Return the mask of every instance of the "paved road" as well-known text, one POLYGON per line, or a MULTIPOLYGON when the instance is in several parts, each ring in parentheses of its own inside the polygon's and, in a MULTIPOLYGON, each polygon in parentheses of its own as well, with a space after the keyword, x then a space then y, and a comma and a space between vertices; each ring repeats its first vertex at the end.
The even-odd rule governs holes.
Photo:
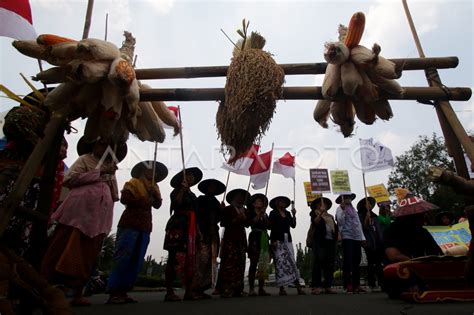
MULTIPOLYGON (((292 315, 335 315, 339 314, 350 315, 420 315, 424 314, 429 315, 447 314, 452 315, 474 315, 474 303, 411 304, 391 300, 381 293, 372 293, 353 295, 349 295, 342 293, 336 295, 306 296, 297 296, 295 290, 288 289, 289 296, 276 296, 277 288, 270 288, 269 292, 275 295, 267 297, 252 297, 224 299, 215 296, 212 300, 194 301, 188 301, 169 303, 163 303, 164 292, 132 293, 131 296, 140 301, 138 304, 118 305, 103 305, 108 296, 104 295, 93 296, 90 300, 94 304, 90 307, 74 309, 75 314, 82 315, 110 314, 117 315, 127 314, 142 315, 150 314, 157 315, 162 314, 171 315, 176 314, 197 315, 201 314, 205 315, 222 314, 226 315, 255 314, 275 315, 279 314, 292 315)), ((176 292, 182 296, 182 292, 176 292)))

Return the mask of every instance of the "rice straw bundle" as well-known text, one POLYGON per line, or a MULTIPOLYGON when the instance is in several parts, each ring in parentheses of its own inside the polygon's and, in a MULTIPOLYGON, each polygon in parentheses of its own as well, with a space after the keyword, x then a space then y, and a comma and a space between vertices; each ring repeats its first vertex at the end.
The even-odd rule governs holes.
POLYGON ((222 144, 222 153, 233 153, 229 162, 231 163, 247 151, 255 142, 259 142, 262 136, 268 129, 275 110, 277 99, 281 96, 284 79, 284 71, 274 60, 271 54, 262 50, 265 44, 265 39, 259 34, 254 31, 248 39, 246 35, 246 28, 244 19, 244 29, 238 33, 243 37, 234 50, 233 57, 228 70, 225 91, 225 101, 220 104, 216 117, 216 125, 222 144))

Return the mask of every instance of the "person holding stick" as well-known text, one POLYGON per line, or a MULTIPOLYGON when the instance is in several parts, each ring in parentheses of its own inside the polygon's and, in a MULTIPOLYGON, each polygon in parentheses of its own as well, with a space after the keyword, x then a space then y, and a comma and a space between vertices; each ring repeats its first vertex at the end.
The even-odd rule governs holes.
POLYGON ((311 213, 310 211, 311 222, 314 226, 314 231, 312 245, 313 260, 312 277, 312 290, 311 294, 316 295, 320 295, 324 286, 324 292, 328 294, 335 294, 336 292, 331 288, 332 284, 336 254, 336 245, 339 232, 338 227, 333 216, 327 212, 332 207, 332 203, 330 199, 324 197, 320 197, 311 202, 311 213), (321 282, 321 277, 324 272, 324 283, 321 282))
POLYGON ((250 215, 245 207, 246 201, 250 199, 250 194, 245 189, 234 189, 227 194, 226 200, 230 205, 224 208, 221 224, 225 229, 222 241, 222 249, 220 254, 221 260, 218 278, 218 284, 216 288, 223 298, 238 297, 246 295, 243 291, 244 287, 244 281, 247 246, 247 240, 245 228, 250 225, 250 215))
POLYGON ((159 162, 149 161, 145 161, 137 164, 133 167, 131 173, 132 179, 125 183, 120 200, 126 207, 118 224, 115 246, 114 259, 114 266, 108 280, 108 289, 110 296, 107 304, 118 304, 133 303, 137 302, 126 294, 132 289, 143 264, 145 256, 148 246, 152 229, 152 207, 156 209, 161 208, 162 200, 160 190, 156 183, 165 179, 168 174, 168 170, 165 165, 159 162))
MULTIPOLYGON (((110 155, 106 155, 109 148, 109 142, 99 139, 94 143, 92 152, 81 155, 68 171, 64 179, 64 186, 71 189, 65 200, 53 214, 51 219, 59 223, 51 239, 42 264, 41 273, 51 284, 59 284, 75 290, 75 294, 71 304, 77 306, 87 306, 91 303, 83 298, 83 289, 91 274, 102 247, 103 238, 110 232, 112 225, 114 201, 118 201, 118 192, 115 174, 117 169, 116 160, 112 159, 110 155)), ((125 150, 116 153, 118 160, 125 158, 125 150)), ((82 145, 87 147, 87 144, 79 142, 78 147, 79 152, 83 151, 82 145)))
POLYGON ((289 198, 282 196, 274 197, 270 202, 270 206, 273 210, 271 211, 269 216, 271 233, 270 235, 270 239, 272 246, 275 268, 277 286, 280 287, 279 295, 288 295, 284 287, 291 284, 295 285, 299 295, 304 295, 305 293, 299 282, 300 274, 296 264, 294 251, 290 229, 296 227, 296 210, 293 205, 291 212, 286 210, 292 203, 289 198))
POLYGON ((219 236, 219 228, 218 224, 221 220, 222 215, 222 211, 225 206, 224 202, 219 202, 216 196, 223 194, 226 188, 223 183, 215 179, 206 179, 199 183, 198 188, 203 194, 197 198, 198 208, 196 212, 196 220, 200 233, 200 237, 197 241, 196 249, 197 255, 196 264, 196 271, 193 276, 192 285, 193 289, 203 298, 211 298, 204 291, 211 288, 214 283, 213 274, 215 275, 216 259, 218 254, 220 241, 219 236))
POLYGON ((343 270, 344 286, 348 294, 364 292, 364 290, 360 288, 360 272, 361 250, 362 243, 366 240, 362 230, 362 226, 357 213, 352 204, 352 200, 355 200, 356 195, 352 193, 341 195, 336 199, 336 202, 339 206, 336 211, 336 219, 342 239, 343 251, 343 270))
POLYGON ((364 235, 366 239, 364 249, 367 259, 367 281, 371 290, 375 290, 377 286, 382 287, 383 285, 383 259, 384 255, 383 240, 383 231, 379 221, 378 220, 378 216, 372 211, 376 204, 376 200, 372 197, 368 197, 360 200, 357 205, 357 209, 360 220, 362 224, 364 235))
POLYGON ((259 288, 258 295, 261 296, 266 296, 271 295, 264 290, 264 285, 265 281, 268 277, 270 258, 268 230, 270 226, 269 216, 265 213, 268 206, 268 200, 266 196, 258 193, 253 195, 248 202, 248 207, 250 215, 252 232, 249 235, 248 244, 248 256, 250 260, 250 265, 248 274, 249 284, 249 296, 256 296, 257 294, 254 289, 256 276, 258 279, 259 288))
POLYGON ((196 222, 195 212, 197 208, 197 197, 189 188, 199 183, 203 175, 202 171, 198 167, 193 167, 182 170, 172 178, 170 184, 174 189, 170 195, 171 202, 170 211, 171 216, 166 226, 166 231, 164 243, 164 249, 168 251, 168 258, 165 273, 165 283, 167 291, 165 297, 165 301, 169 302, 182 300, 174 293, 173 284, 176 278, 177 270, 183 270, 182 282, 186 290, 184 298, 187 300, 196 300, 201 298, 197 293, 192 290, 191 282, 195 271, 196 263, 196 240, 198 233, 196 222))

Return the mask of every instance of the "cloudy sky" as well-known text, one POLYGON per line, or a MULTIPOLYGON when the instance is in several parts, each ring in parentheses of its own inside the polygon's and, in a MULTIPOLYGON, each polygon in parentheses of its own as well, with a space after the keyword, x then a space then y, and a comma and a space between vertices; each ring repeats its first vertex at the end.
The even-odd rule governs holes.
MULTIPOLYGON (((96 0, 90 37, 103 38, 105 30, 105 15, 109 14, 108 40, 120 46, 123 30, 131 31, 137 39, 138 68, 228 65, 233 47, 221 32, 221 28, 235 40, 239 39, 234 30, 240 28, 243 17, 250 21, 250 29, 258 31, 267 38, 266 50, 271 52, 278 63, 321 62, 324 42, 337 40, 337 28, 339 23, 347 24, 353 12, 361 11, 366 14, 366 30, 361 42, 370 48, 375 41, 382 46, 382 56, 390 58, 418 57, 417 53, 403 10, 401 1, 220 1, 128 0, 102 1, 96 0)), ((357 168, 359 157, 356 151, 359 139, 372 137, 391 148, 395 156, 402 153, 421 135, 441 134, 435 111, 432 107, 411 101, 391 101, 395 117, 389 122, 378 121, 370 127, 357 122, 354 137, 344 139, 333 125, 327 130, 321 128, 311 117, 316 101, 311 100, 279 101, 270 129, 262 141, 262 151, 268 151, 275 142, 275 157, 281 156, 287 151, 297 155, 296 201, 298 224, 293 234, 296 242, 303 242, 310 222, 302 182, 309 180, 309 168, 348 169, 352 190, 360 197, 364 196, 361 173, 357 168)), ((443 84, 452 87, 473 87, 473 3, 469 1, 410 1, 409 5, 427 56, 459 56, 459 68, 440 71, 443 84)), ((181 102, 184 126, 184 143, 187 166, 201 166, 207 178, 213 177, 225 181, 227 173, 220 168, 222 161, 215 126, 216 102, 181 102)), ((31 0, 34 25, 38 34, 51 33, 72 38, 81 38, 87 1, 43 0, 31 0)), ((37 62, 15 52, 9 38, 0 38, 0 82, 19 94, 28 93, 28 88, 19 76, 20 72, 28 76, 36 74, 38 70, 37 62)), ((169 217, 169 178, 160 184, 164 200, 162 208, 154 211, 154 228, 148 252, 158 259, 166 254, 162 249, 165 225, 169 217)), ((118 178, 120 187, 130 176, 130 168, 140 160, 153 158, 154 144, 141 142, 132 136, 128 142, 130 155, 119 165, 118 178)), ((158 159, 168 165, 171 176, 180 169, 179 139, 169 134, 166 141, 159 145, 158 159)), ((155 87, 224 87, 225 78, 210 79, 160 80, 146 82, 155 87)), ((282 194, 293 198, 293 182, 278 175, 270 178, 269 198, 282 194)), ((466 130, 474 130, 473 102, 451 102, 466 130)), ((293 76, 286 78, 286 86, 312 86, 321 84, 323 76, 293 76)), ((399 81, 404 86, 427 86, 423 71, 407 71, 399 81)), ((84 126, 84 121, 76 121, 72 124, 79 130, 79 134, 68 135, 70 148, 66 162, 71 165, 77 157, 75 146, 84 126)), ((367 185, 386 183, 389 170, 366 174, 367 185)), ((231 174, 229 188, 247 188, 248 177, 231 174)), ((0 113, 15 105, 10 101, 0 97, 0 113)), ((120 203, 115 206, 114 228, 124 208, 120 203)))

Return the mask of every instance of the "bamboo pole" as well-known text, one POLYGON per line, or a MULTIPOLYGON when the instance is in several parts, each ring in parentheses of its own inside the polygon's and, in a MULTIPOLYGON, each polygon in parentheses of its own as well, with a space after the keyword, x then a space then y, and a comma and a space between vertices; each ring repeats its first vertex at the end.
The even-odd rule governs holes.
POLYGON ((94 0, 88 0, 88 4, 86 13, 85 22, 82 39, 84 39, 88 38, 91 24, 92 14, 93 10, 94 0))
POLYGON ((231 171, 229 169, 228 173, 225 186, 225 190, 223 196, 222 202, 225 202, 225 198, 227 193, 227 189, 230 177, 230 175, 231 171))
POLYGON ((180 136, 181 156, 183 169, 182 171, 183 175, 183 178, 186 182, 186 171, 184 153, 184 148, 183 137, 182 116, 180 107, 178 104, 178 116, 179 122, 181 126, 179 136, 180 134, 180 136))
MULTIPOLYGON (((227 74, 228 66, 205 66, 201 67, 190 67, 168 68, 153 68, 135 69, 137 79, 141 80, 162 79, 177 79, 188 78, 211 77, 225 77, 227 74)), ((432 58, 409 58, 389 59, 397 64, 401 64, 404 70, 422 70, 428 68, 436 68, 440 69, 455 68, 459 65, 459 61, 457 57, 436 57, 432 58)), ((326 69, 327 63, 306 63, 284 64, 280 64, 286 75, 309 75, 324 74, 326 69)))
MULTIPOLYGON (((469 179, 469 175, 463 153, 462 147, 463 147, 471 161, 474 162, 474 145, 468 135, 448 101, 449 99, 435 99, 435 106, 440 123, 450 155, 453 157, 458 174, 469 179)), ((402 0, 403 5, 412 34, 420 57, 424 58, 425 54, 422 47, 406 0, 402 0)), ((438 73, 436 69, 426 69, 425 71, 426 77, 430 87, 444 88, 438 73)))
POLYGON ((20 203, 32 179, 35 175, 42 161, 47 153, 51 150, 51 146, 58 131, 65 122, 71 111, 70 107, 66 107, 66 106, 53 113, 51 118, 45 129, 45 135, 35 147, 27 161, 24 165, 11 191, 0 210, 0 237, 2 236, 9 221, 15 210, 20 203))
MULTIPOLYGON (((181 88, 170 89, 149 89, 140 91, 140 101, 214 101, 224 99, 224 88, 191 88, 187 89, 181 88)), ((460 87, 451 88, 431 87, 404 87, 405 91, 404 95, 381 95, 388 99, 428 101, 433 100, 448 100, 465 101, 470 99, 472 92, 470 88, 460 87)), ((282 99, 288 100, 295 99, 323 99, 321 87, 284 87, 282 99)), ((337 98, 345 98, 344 94, 340 93, 337 98)))
POLYGON ((269 172, 266 185, 265 192, 265 197, 267 196, 269 183, 270 178, 273 164, 273 156, 274 144, 272 141, 272 146, 271 150, 272 154, 271 153, 270 163, 269 172))

